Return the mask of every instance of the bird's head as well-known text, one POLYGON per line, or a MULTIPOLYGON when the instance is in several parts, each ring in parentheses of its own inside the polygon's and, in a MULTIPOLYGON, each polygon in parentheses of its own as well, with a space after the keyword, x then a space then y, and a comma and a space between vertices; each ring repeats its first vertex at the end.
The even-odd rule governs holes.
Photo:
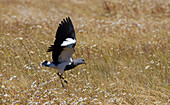
POLYGON ((79 58, 74 61, 78 64, 86 64, 83 58, 79 58))

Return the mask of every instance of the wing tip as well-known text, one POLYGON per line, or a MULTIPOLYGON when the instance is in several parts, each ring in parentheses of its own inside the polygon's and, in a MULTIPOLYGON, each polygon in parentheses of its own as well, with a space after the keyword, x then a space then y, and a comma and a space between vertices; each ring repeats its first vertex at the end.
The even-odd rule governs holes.
POLYGON ((71 18, 68 16, 67 15, 66 19, 68 23, 72 24, 71 18))
POLYGON ((72 22, 70 17, 68 16, 62 20, 59 25, 59 27, 61 27, 66 24, 68 25, 71 24, 72 26, 72 22))
POLYGON ((55 45, 51 45, 48 49, 47 52, 49 52, 53 51, 53 46, 55 45))
POLYGON ((66 17, 67 20, 71 20, 69 16, 66 17))

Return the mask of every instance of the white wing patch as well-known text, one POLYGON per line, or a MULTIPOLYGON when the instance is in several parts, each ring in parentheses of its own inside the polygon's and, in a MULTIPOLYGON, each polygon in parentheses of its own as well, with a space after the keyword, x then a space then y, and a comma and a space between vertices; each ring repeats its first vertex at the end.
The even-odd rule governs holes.
POLYGON ((60 45, 63 46, 67 46, 71 44, 76 43, 76 40, 71 38, 67 38, 66 41, 65 41, 60 45))
POLYGON ((67 47, 65 47, 64 50, 63 50, 58 58, 59 63, 60 62, 64 62, 71 63, 72 61, 72 54, 74 53, 74 49, 67 47))

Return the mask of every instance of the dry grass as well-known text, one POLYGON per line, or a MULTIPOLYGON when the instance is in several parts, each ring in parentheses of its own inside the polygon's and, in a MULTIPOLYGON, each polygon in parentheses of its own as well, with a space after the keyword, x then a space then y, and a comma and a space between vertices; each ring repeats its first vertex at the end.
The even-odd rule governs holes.
POLYGON ((169 97, 170 95, 169 86, 170 74, 168 61, 169 55, 170 16, 170 2, 166 0, 114 0, 49 0, 49 2, 42 0, 1 0, 0 3, 0 56, 0 82, 1 86, 0 91, 0 104, 68 104, 151 104, 159 104, 161 105, 170 103, 169 97), (64 76, 68 79, 69 83, 65 85, 67 89, 62 88, 58 78, 54 69, 41 67, 40 64, 43 60, 47 60, 51 61, 51 53, 46 53, 48 46, 53 43, 56 30, 60 21, 67 16, 70 16, 74 24, 78 41, 74 58, 84 57, 88 65, 77 66, 74 70, 66 72, 64 76))

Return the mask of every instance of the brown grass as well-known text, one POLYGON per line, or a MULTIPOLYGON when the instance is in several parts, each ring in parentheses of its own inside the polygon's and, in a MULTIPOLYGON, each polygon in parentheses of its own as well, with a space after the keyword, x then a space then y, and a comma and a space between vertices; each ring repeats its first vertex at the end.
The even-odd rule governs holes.
POLYGON ((34 104, 38 103, 43 104, 122 104, 159 104, 161 105, 170 103, 169 100, 170 93, 169 88, 170 73, 169 68, 169 54, 170 16, 170 2, 167 0, 125 0, 99 0, 49 0, 48 2, 44 0, 0 0, 0 53, 0 82, 1 86, 0 91, 0 104, 34 104), (51 53, 47 53, 46 51, 50 44, 53 44, 55 33, 59 23, 65 16, 70 16, 74 25, 77 37, 77 44, 74 58, 84 57, 88 65, 77 66, 74 70, 66 72, 64 75, 70 83, 66 84, 66 89, 62 88, 56 73, 55 69, 41 67, 40 64, 43 60, 47 60, 51 61, 51 53))

